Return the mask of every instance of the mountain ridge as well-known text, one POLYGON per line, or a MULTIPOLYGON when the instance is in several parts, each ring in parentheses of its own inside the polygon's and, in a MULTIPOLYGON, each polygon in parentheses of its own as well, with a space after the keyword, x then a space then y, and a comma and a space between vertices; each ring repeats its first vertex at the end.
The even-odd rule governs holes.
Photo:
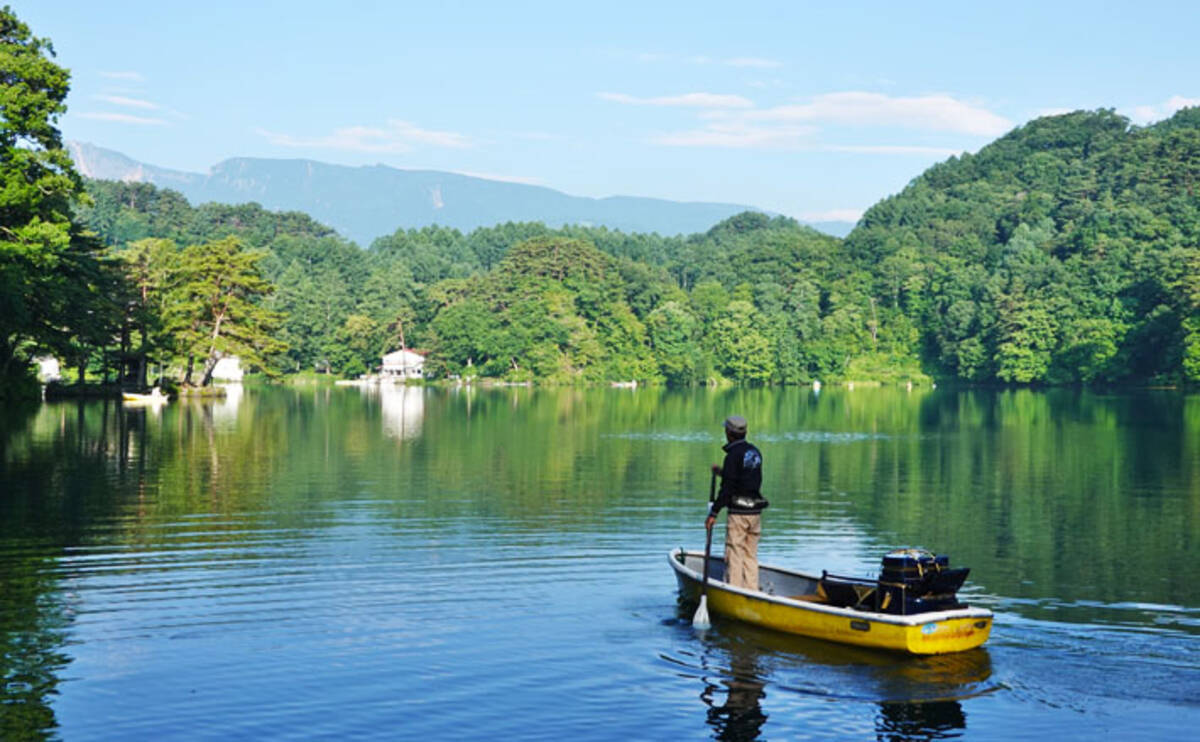
MULTIPOLYGON (((737 213, 763 210, 739 204, 693 202, 620 195, 597 198, 573 196, 545 186, 490 179, 436 170, 403 170, 385 165, 343 166, 309 159, 229 158, 214 165, 207 174, 168 169, 141 162, 119 152, 83 142, 68 141, 67 148, 82 175, 95 179, 143 182, 177 190, 194 204, 211 201, 232 204, 254 201, 269 209, 305 212, 364 247, 377 238, 404 228, 418 228, 437 224, 465 231, 507 222, 538 221, 554 228, 568 224, 605 227, 626 232, 654 232, 665 235, 698 233, 737 213)), ((845 222, 819 222, 810 226, 843 237, 853 225, 845 222)))

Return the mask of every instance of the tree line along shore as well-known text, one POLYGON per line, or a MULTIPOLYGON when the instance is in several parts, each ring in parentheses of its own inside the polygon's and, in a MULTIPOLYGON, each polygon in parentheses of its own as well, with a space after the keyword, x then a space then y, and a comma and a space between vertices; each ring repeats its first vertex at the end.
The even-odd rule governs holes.
POLYGON ((631 234, 595 227, 508 223, 466 232, 438 227, 398 230, 361 248, 301 212, 272 212, 257 205, 190 204, 177 192, 145 184, 86 180, 75 171, 55 124, 64 111, 70 75, 11 10, 1 11, 4 74, 25 84, 7 86, 0 140, 4 200, 0 207, 0 396, 22 396, 35 390, 33 359, 49 355, 61 360, 69 380, 143 387, 162 378, 188 387, 206 387, 219 358, 231 356, 268 377, 311 373, 353 377, 375 370, 384 352, 418 348, 426 357, 425 377, 554 384, 808 384, 814 380, 898 383, 1176 385, 1200 382, 1200 109, 1190 108, 1152 126, 1135 126, 1109 109, 1034 119, 974 153, 950 158, 918 175, 907 187, 870 208, 845 240, 826 235, 787 218, 746 211, 695 235, 631 234))

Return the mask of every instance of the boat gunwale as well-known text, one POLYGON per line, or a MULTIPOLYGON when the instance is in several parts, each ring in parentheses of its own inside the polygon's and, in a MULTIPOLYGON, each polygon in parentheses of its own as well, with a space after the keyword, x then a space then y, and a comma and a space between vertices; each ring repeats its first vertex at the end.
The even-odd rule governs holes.
MULTIPOLYGON (((789 598, 734 586, 710 576, 708 582, 711 587, 745 597, 794 608, 850 618, 860 618, 868 617, 873 621, 907 627, 955 619, 974 618, 994 618, 993 612, 989 609, 971 606, 963 608, 906 615, 889 614, 834 606, 789 598)), ((683 574, 698 583, 704 578, 699 571, 693 570, 679 561, 678 555, 703 557, 703 552, 693 552, 677 547, 668 552, 668 560, 675 571, 683 574)), ((760 568, 787 575, 815 581, 819 581, 821 577, 798 571, 769 565, 760 565, 760 568)))

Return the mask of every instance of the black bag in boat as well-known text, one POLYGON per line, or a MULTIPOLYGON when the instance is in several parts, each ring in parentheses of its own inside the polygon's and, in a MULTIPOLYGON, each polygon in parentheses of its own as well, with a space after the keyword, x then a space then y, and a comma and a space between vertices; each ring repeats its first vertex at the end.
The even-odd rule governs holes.
POLYGON ((879 611, 896 614, 910 614, 958 608, 963 606, 957 600, 956 595, 969 573, 969 568, 949 568, 949 557, 915 549, 905 549, 891 552, 883 557, 879 583, 879 611))
POLYGON ((877 581, 836 575, 823 572, 820 582, 820 594, 829 605, 900 615, 905 615, 960 608, 965 606, 957 601, 956 592, 961 587, 969 573, 969 568, 950 568, 948 557, 914 549, 890 552, 883 559, 883 569, 877 581))
POLYGON ((936 572, 949 566, 949 558, 945 555, 936 555, 930 552, 917 549, 903 549, 890 552, 882 558, 882 572, 880 576, 881 580, 911 584, 920 582, 928 572, 936 572))
POLYGON ((880 603, 879 612, 900 615, 907 615, 962 608, 964 604, 959 603, 955 595, 951 594, 934 595, 930 594, 920 597, 916 597, 893 586, 880 585, 880 603))

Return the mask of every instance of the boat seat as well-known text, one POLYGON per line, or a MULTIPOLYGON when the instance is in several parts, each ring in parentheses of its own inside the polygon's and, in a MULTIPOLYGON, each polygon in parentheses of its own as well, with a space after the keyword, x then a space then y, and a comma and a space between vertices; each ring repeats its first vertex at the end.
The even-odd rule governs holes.
POLYGON ((815 603, 828 603, 829 601, 823 585, 819 581, 817 587, 814 593, 808 593, 792 596, 788 596, 789 599, 799 601, 815 603))
POLYGON ((827 602, 838 607, 844 607, 857 608, 874 596, 875 590, 874 584, 864 580, 855 580, 851 578, 834 577, 825 572, 820 582, 819 593, 824 593, 827 597, 827 602))
POLYGON ((811 593, 802 595, 786 596, 791 600, 814 603, 827 603, 829 599, 825 596, 811 593))

